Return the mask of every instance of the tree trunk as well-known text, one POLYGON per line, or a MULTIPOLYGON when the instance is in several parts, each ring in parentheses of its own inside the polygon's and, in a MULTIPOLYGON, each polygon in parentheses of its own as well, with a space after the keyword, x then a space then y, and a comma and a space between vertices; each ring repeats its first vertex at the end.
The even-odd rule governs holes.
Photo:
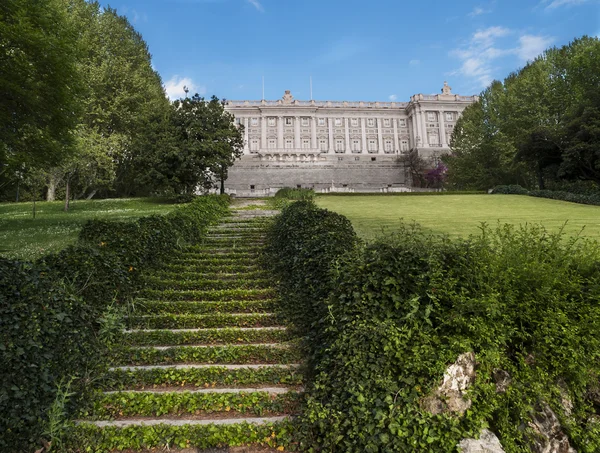
POLYGON ((50 202, 55 201, 56 197, 56 192, 57 182, 55 177, 54 176, 50 176, 48 183, 47 190, 46 201, 50 202))
POLYGON ((86 197, 86 200, 90 200, 94 197, 97 192, 97 189, 93 189, 91 193, 86 197))
POLYGON ((66 213, 69 209, 70 193, 70 176, 68 176, 66 180, 66 186, 65 201, 64 210, 66 213))
POLYGON ((545 188, 545 186, 543 176, 543 171, 541 165, 542 164, 538 164, 538 172, 537 170, 538 176, 538 180, 539 190, 544 190, 545 188))

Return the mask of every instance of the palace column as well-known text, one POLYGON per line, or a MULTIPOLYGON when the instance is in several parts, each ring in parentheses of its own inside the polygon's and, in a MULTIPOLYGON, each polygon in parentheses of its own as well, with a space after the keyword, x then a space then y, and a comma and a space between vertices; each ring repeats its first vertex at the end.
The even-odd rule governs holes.
POLYGON ((376 121, 377 121, 378 141, 378 153, 382 153, 384 152, 383 147, 383 141, 382 122, 382 118, 377 118, 376 121))
POLYGON ((277 146, 280 150, 285 148, 284 139, 284 131, 283 118, 282 116, 278 116, 277 120, 278 130, 278 136, 277 140, 278 144, 277 146))
POLYGON ((416 120, 416 114, 414 110, 413 111, 413 112, 409 119, 410 119, 412 126, 411 142, 412 148, 417 148, 417 137, 419 134, 417 129, 416 120))
POLYGON ((295 118, 294 116, 294 127, 295 125, 294 141, 295 145, 293 146, 297 149, 302 149, 301 142, 301 136, 300 121, 300 117, 296 116, 295 118))
POLYGON ((362 153, 366 153, 367 151, 367 144, 366 133, 365 122, 365 118, 361 118, 361 125, 362 143, 362 147, 361 151, 362 153))
POLYGON ((420 124, 422 131, 422 146, 428 146, 427 128, 426 123, 426 112, 424 111, 423 110, 421 106, 419 106, 420 114, 420 124))
POLYGON ((317 149, 318 147, 317 138, 316 125, 316 121, 317 121, 316 117, 311 117, 311 148, 313 149, 317 149))
POLYGON ((249 146, 250 148, 249 140, 248 119, 248 117, 244 117, 243 119, 244 133, 244 151, 243 149, 244 154, 248 154, 250 153, 249 146))
POLYGON ((345 153, 350 153, 351 151, 350 138, 349 124, 349 120, 346 116, 346 118, 344 118, 345 130, 345 153))
POLYGON ((396 153, 400 150, 399 146, 398 129, 397 118, 393 118, 393 124, 394 144, 394 150, 396 153))
POLYGON ((267 119, 265 116, 261 116, 260 120, 261 122, 261 149, 264 150, 268 148, 267 141, 267 119))
POLYGON ((332 118, 328 118, 328 129, 329 143, 329 147, 328 152, 330 153, 334 153, 335 151, 334 147, 333 128, 333 120, 332 118))
POLYGON ((439 132, 442 147, 444 148, 447 147, 447 141, 446 137, 445 124, 444 114, 443 110, 438 112, 439 116, 439 128, 440 134, 439 132))

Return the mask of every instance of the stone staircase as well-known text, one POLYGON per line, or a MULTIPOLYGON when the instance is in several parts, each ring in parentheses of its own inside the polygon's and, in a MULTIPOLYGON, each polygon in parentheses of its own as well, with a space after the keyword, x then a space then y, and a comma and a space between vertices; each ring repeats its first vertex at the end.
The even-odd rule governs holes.
POLYGON ((148 451, 155 448, 180 449, 187 451, 227 451, 232 446, 251 445, 242 451, 283 451, 290 442, 291 418, 297 411, 302 388, 301 376, 298 370, 300 357, 293 340, 275 314, 277 295, 258 259, 264 239, 264 228, 272 211, 240 210, 211 230, 202 244, 181 249, 162 269, 146 277, 146 286, 135 302, 135 311, 128 317, 123 345, 113 357, 113 366, 102 382, 103 391, 79 428, 88 430, 90 442, 100 442, 117 451, 148 451))

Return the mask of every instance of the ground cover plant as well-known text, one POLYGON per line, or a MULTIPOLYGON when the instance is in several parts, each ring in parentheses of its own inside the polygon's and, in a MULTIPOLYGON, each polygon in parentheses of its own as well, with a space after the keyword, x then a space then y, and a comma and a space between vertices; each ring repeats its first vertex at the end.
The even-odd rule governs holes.
POLYGON ((542 451, 552 442, 568 442, 576 451, 593 453, 600 450, 598 379, 600 370, 600 247, 597 242, 565 237, 536 226, 482 228, 479 235, 464 239, 453 239, 424 231, 416 225, 400 224, 398 233, 365 245, 342 247, 329 240, 339 229, 312 236, 313 223, 303 219, 317 216, 318 208, 299 204, 286 209, 274 226, 270 250, 274 270, 279 277, 295 272, 294 279, 281 278, 284 313, 302 330, 307 327, 307 313, 312 331, 306 346, 312 360, 307 387, 307 401, 299 421, 303 450, 335 452, 455 452, 461 439, 478 437, 483 428, 496 433, 507 453, 542 451), (436 395, 449 367, 464 355, 473 356, 474 374, 460 400, 467 405, 458 410, 448 398, 436 395), (312 288, 321 288, 320 297, 305 297, 308 292, 294 290, 294 284, 310 277, 312 288), (326 259, 331 264, 318 277, 310 263, 326 259), (540 426, 555 421, 552 432, 545 432, 540 426), (305 245, 314 252, 311 256, 303 254, 305 245), (288 242, 276 243, 287 236, 288 242))
POLYGON ((400 219, 409 222, 416 221, 428 231, 447 234, 453 237, 464 237, 478 233, 482 221, 495 226, 498 222, 517 225, 522 224, 541 224, 552 232, 562 231, 571 237, 580 234, 587 237, 600 239, 600 207, 575 204, 562 201, 514 195, 454 195, 449 193, 444 196, 433 195, 413 196, 389 196, 363 195, 348 197, 329 195, 316 196, 316 203, 321 207, 341 214, 349 218, 360 237, 367 239, 372 239, 384 232, 390 233, 398 229, 400 219))
POLYGON ((10 259, 21 260, 35 260, 46 254, 59 251, 67 246, 76 242, 80 230, 84 223, 95 218, 110 220, 133 220, 140 217, 155 214, 164 214, 174 209, 176 205, 167 199, 155 198, 145 198, 141 199, 122 199, 84 200, 73 202, 68 212, 64 212, 64 202, 36 202, 36 218, 33 220, 33 203, 0 203, 0 255, 10 259))

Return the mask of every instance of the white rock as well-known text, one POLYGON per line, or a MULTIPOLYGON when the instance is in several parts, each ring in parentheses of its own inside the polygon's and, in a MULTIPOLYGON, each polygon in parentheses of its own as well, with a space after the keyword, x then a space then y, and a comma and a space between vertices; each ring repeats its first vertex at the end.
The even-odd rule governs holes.
POLYGON ((482 430, 482 431, 479 439, 463 439, 459 444, 459 451, 463 453, 505 453, 499 440, 494 433, 486 429, 482 430))

